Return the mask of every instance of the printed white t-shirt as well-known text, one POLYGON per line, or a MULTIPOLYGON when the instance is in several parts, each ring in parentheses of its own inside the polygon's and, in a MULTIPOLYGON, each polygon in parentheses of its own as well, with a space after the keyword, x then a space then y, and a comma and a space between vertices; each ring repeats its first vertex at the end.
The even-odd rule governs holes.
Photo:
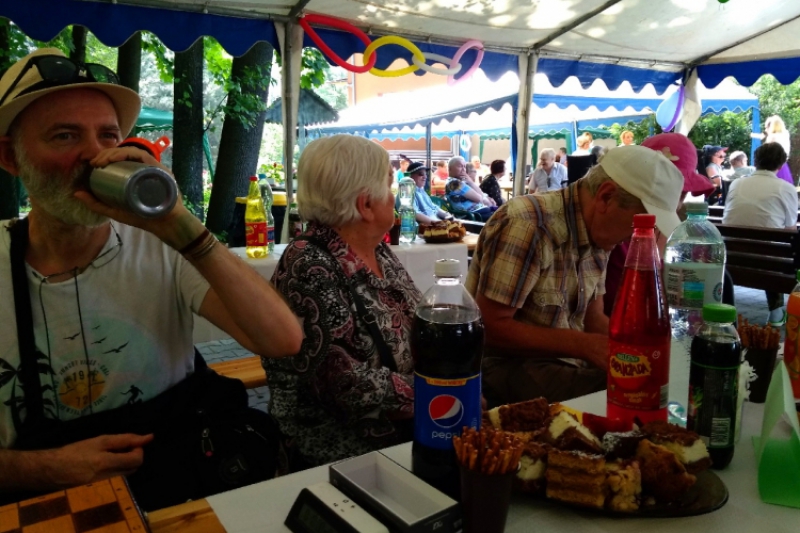
MULTIPOLYGON (((118 246, 117 234, 111 230, 108 242, 98 256, 110 250, 107 254, 75 278, 53 284, 41 281, 41 276, 28 266, 27 270, 36 347, 47 359, 41 362, 51 372, 39 374, 45 398, 53 401, 52 410, 45 415, 67 421, 84 415, 150 399, 181 381, 195 369, 192 337, 193 313, 197 313, 209 287, 207 282, 188 261, 151 234, 139 229, 113 222, 122 244, 118 246)), ((17 375, 20 365, 9 255, 10 236, 7 230, 8 220, 0 223, 0 385, 0 448, 12 447, 17 437, 12 415, 20 414, 23 396, 17 375)))

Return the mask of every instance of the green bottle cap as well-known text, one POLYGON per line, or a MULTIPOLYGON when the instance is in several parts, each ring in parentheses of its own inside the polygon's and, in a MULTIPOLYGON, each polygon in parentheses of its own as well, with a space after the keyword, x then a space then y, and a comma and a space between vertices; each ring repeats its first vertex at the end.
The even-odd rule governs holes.
POLYGON ((699 214, 708 215, 708 204, 704 202, 688 202, 683 205, 685 205, 687 214, 699 214))
POLYGON ((716 303, 711 303, 703 305, 702 314, 703 319, 705 322, 728 323, 734 323, 737 319, 737 315, 736 308, 732 305, 716 303))

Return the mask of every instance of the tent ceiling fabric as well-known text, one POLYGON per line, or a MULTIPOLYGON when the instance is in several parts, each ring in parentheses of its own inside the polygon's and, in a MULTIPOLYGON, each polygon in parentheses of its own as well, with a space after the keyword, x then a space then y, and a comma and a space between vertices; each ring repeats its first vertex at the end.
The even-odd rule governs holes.
MULTIPOLYGON (((488 46, 483 68, 491 79, 498 79, 505 71, 517 71, 516 55, 541 47, 538 72, 546 73, 556 87, 571 75, 578 76, 585 88, 597 77, 613 88, 628 79, 636 90, 651 82, 660 92, 683 75, 683 70, 700 58, 707 58, 699 67, 700 77, 709 88, 731 74, 746 84, 771 71, 785 84, 800 76, 800 0, 736 0, 721 4, 716 0, 621 0, 615 3, 604 0, 309 0, 304 10, 346 19, 376 35, 391 33, 409 36, 426 50, 451 55, 460 44, 475 37, 488 46), (608 4, 608 8, 572 28, 577 21, 608 4)), ((29 36, 46 41, 68 24, 84 24, 106 44, 119 47, 135 30, 147 30, 157 34, 172 50, 184 50, 202 35, 212 35, 233 55, 241 55, 260 39, 277 45, 274 20, 286 20, 297 0, 101 0, 29 0, 0 2, 0 15, 15 21, 29 36)), ((321 28, 318 33, 344 58, 363 50, 363 44, 347 33, 321 28)), ((410 57, 406 51, 390 45, 378 52, 378 66, 385 66, 398 57, 410 57)), ((466 54, 464 63, 475 56, 466 54)))

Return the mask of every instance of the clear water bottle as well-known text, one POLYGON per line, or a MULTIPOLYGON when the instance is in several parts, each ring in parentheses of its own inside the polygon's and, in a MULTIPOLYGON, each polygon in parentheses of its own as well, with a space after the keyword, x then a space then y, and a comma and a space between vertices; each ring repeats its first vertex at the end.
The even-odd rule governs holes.
POLYGON ((398 212, 401 220, 400 237, 400 242, 410 243, 415 240, 417 231, 415 216, 414 199, 416 189, 416 185, 413 179, 409 177, 403 177, 398 184, 398 193, 399 207, 398 212))
POLYGON ((483 350, 484 328, 480 311, 473 298, 461 283, 461 268, 458 260, 442 259, 435 262, 435 284, 425 294, 416 309, 410 340, 411 350, 415 365, 414 441, 412 449, 412 468, 415 475, 454 498, 459 500, 459 473, 451 437, 461 434, 463 426, 479 428, 481 421, 481 365, 483 350))
POLYGON ((272 189, 265 175, 261 174, 258 176, 264 176, 259 178, 259 187, 267 218, 267 228, 268 254, 273 254, 275 242, 275 221, 272 213, 273 199, 272 189))
POLYGON ((672 233, 667 242, 664 259, 666 292, 669 309, 672 332, 670 375, 670 398, 685 408, 688 404, 691 342, 702 324, 702 309, 705 304, 721 303, 726 249, 721 235, 714 225, 707 220, 708 208, 707 203, 686 203, 687 219, 672 233))

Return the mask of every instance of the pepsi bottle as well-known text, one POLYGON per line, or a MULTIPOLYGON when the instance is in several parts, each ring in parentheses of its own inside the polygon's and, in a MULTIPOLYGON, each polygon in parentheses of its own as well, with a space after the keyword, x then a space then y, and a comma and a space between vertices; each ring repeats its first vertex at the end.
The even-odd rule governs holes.
POLYGON ((460 435, 464 426, 479 428, 481 419, 481 362, 483 350, 484 328, 480 312, 474 300, 461 283, 461 273, 459 260, 443 259, 435 262, 435 284, 426 292, 416 310, 411 335, 411 349, 415 364, 414 441, 412 451, 412 467, 415 475, 459 501, 459 473, 452 441, 453 436, 460 435))

